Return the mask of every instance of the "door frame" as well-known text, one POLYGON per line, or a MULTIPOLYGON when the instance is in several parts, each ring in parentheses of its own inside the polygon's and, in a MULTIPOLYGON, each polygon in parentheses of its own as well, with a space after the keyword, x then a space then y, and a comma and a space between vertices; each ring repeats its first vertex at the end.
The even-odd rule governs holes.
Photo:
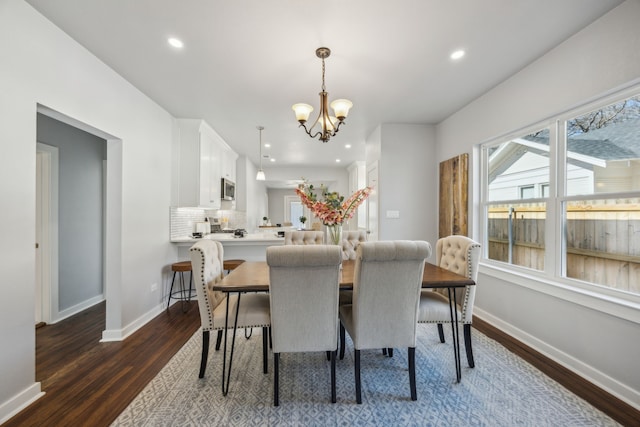
POLYGON ((36 295, 41 296, 35 298, 39 303, 35 310, 40 313, 40 322, 50 323, 59 317, 58 308, 58 294, 59 290, 58 277, 58 209, 59 175, 59 148, 52 146, 37 141, 36 152, 42 156, 37 172, 38 186, 40 190, 38 195, 36 216, 39 220, 36 226, 38 243, 36 261, 36 295))

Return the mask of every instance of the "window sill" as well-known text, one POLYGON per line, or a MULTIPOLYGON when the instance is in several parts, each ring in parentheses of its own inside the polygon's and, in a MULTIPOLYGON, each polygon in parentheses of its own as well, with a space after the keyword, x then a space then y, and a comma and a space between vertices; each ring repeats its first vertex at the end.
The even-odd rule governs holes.
POLYGON ((486 260, 480 263, 479 273, 509 282, 516 285, 601 312, 635 323, 640 325, 640 295, 623 293, 613 289, 601 288, 585 283, 564 279, 553 279, 540 273, 526 269, 505 265, 486 260))

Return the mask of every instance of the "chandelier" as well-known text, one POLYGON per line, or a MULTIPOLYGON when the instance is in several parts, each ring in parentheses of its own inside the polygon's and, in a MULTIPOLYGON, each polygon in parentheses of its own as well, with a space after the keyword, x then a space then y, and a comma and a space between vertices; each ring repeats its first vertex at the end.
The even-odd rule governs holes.
POLYGON ((318 117, 308 129, 305 124, 309 118, 310 113, 314 110, 310 104, 299 103, 292 106, 292 108, 295 112, 296 118, 309 136, 313 138, 319 137, 320 140, 325 143, 338 132, 340 126, 344 121, 353 105, 351 101, 344 99, 338 99, 331 102, 330 106, 334 111, 335 117, 329 116, 328 101, 328 94, 325 87, 325 58, 329 57, 331 52, 329 48, 321 47, 316 50, 316 56, 322 59, 322 85, 320 94, 320 111, 318 117), (316 133, 312 133, 316 125, 320 125, 316 133))
POLYGON ((260 135, 259 140, 260 165, 259 169, 256 176, 256 180, 261 181, 265 181, 266 177, 264 172, 262 168, 262 132, 265 128, 262 126, 257 126, 260 135))

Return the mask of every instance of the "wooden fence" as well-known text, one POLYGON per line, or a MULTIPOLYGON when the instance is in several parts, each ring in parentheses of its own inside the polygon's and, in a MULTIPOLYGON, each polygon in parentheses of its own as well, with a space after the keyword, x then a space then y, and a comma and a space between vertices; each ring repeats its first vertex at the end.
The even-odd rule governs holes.
MULTIPOLYGON (((640 293, 640 204, 636 199, 623 201, 612 201, 608 204, 591 201, 572 202, 567 208, 566 235, 567 263, 567 277, 578 279, 631 292, 640 293)), ((493 206, 489 209, 488 222, 488 255, 490 259, 509 262, 509 252, 511 252, 511 263, 517 265, 540 270, 544 269, 545 237, 545 224, 546 210, 544 204, 528 204, 516 207, 512 214, 511 249, 509 243, 509 206, 493 206)))

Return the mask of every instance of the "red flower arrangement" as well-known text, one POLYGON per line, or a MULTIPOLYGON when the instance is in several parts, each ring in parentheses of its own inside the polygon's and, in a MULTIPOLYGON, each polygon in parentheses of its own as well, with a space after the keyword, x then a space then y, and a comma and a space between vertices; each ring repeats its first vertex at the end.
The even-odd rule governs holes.
POLYGON ((317 196, 314 192, 314 186, 305 182, 299 185, 295 190, 301 201, 326 226, 342 225, 346 221, 352 218, 355 213, 356 208, 364 202, 372 191, 372 187, 366 187, 359 190, 354 193, 345 201, 344 197, 337 192, 329 192, 326 186, 320 185, 322 200, 318 200, 317 196))

